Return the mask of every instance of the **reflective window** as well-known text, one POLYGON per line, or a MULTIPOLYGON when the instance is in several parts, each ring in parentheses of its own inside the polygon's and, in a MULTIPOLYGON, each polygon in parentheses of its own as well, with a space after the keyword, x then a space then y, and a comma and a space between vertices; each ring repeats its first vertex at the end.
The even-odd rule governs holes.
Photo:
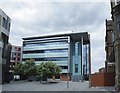
POLYGON ((75 64, 75 73, 78 73, 78 64, 75 64))
POLYGON ((83 71, 84 75, 88 74, 89 63, 88 62, 88 45, 84 45, 83 48, 83 71))
MULTIPOLYGON (((35 61, 67 61, 69 59, 66 57, 63 57, 59 58, 34 58, 35 61)), ((23 59, 23 61, 28 60, 30 59, 23 59)))
POLYGON ((28 54, 33 53, 31 54, 36 53, 55 53, 68 52, 68 49, 56 49, 52 50, 40 50, 28 51, 23 51, 24 54, 28 54))
POLYGON ((61 41, 57 42, 51 42, 43 43, 39 42, 31 44, 26 44, 25 47, 30 46, 42 46, 51 45, 62 44, 66 44, 68 43, 64 41, 61 41))
POLYGON ((2 25, 5 29, 5 22, 6 24, 5 20, 6 21, 4 17, 3 16, 3 21, 2 25))
MULTIPOLYGON (((7 31, 8 29, 7 30, 8 26, 10 26, 8 23, 8 19, 6 20, 3 16, 3 20, 2 25, 7 31)), ((10 29, 10 28, 9 27, 9 29, 10 29)))
POLYGON ((68 66, 59 66, 63 69, 68 69, 68 66))
POLYGON ((8 25, 8 31, 10 31, 10 22, 8 25))
POLYGON ((64 52, 68 52, 68 49, 59 49, 57 50, 45 50, 45 53, 51 53, 64 52))
POLYGON ((75 57, 75 63, 78 63, 78 52, 79 42, 76 42, 75 45, 75 55, 76 59, 75 57))

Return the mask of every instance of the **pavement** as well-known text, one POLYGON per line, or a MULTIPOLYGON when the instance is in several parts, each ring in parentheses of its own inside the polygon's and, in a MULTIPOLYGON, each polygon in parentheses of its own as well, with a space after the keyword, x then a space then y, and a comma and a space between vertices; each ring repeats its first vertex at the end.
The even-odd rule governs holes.
POLYGON ((2 85, 0 85, 0 93, 2 92, 2 85))
POLYGON ((115 93, 114 90, 115 92, 114 86, 110 87, 93 87, 89 88, 89 83, 88 81, 80 82, 75 82, 69 81, 68 86, 69 84, 69 88, 67 88, 67 82, 65 81, 60 81, 57 83, 51 83, 47 84, 49 83, 43 83, 45 84, 38 82, 40 81, 34 81, 30 82, 26 81, 12 81, 8 84, 3 84, 2 87, 2 91, 102 91, 100 92, 104 93, 104 91, 113 91, 115 93))

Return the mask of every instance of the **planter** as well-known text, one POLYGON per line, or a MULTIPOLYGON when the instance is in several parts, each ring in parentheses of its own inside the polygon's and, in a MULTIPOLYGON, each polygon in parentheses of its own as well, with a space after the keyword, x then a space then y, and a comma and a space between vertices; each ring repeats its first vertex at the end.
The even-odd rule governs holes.
POLYGON ((40 83, 47 83, 47 77, 40 77, 40 83))
POLYGON ((40 81, 41 80, 40 76, 36 76, 36 81, 40 81))
POLYGON ((28 79, 28 81, 32 81, 36 80, 36 77, 34 76, 29 76, 28 79))

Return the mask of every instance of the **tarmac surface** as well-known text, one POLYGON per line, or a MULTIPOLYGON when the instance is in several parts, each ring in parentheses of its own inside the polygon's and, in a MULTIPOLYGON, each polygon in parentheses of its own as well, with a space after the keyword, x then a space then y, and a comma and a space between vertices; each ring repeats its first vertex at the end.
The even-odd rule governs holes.
POLYGON ((69 88, 67 88, 67 81, 60 81, 57 83, 40 83, 40 81, 34 81, 30 82, 26 81, 12 81, 8 84, 3 84, 2 87, 2 91, 101 91, 103 93, 107 91, 107 93, 110 93, 112 90, 112 92, 116 93, 114 87, 115 86, 109 87, 93 87, 89 88, 89 83, 88 81, 80 82, 75 82, 69 81, 68 86, 69 84, 69 88), (109 90, 110 92, 108 92, 109 90))

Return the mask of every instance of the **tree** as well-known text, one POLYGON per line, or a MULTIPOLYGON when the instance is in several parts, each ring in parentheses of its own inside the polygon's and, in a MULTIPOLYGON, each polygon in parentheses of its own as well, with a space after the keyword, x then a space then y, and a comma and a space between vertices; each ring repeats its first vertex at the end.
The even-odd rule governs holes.
POLYGON ((26 60, 24 64, 25 69, 24 70, 24 74, 28 76, 26 77, 35 76, 36 76, 36 71, 37 71, 35 63, 35 60, 31 59, 30 60, 26 60))
POLYGON ((22 63, 18 63, 20 64, 16 64, 14 68, 14 74, 17 75, 23 74, 23 69, 21 69, 22 67, 22 63))
POLYGON ((21 80, 22 79, 25 79, 26 76, 24 72, 25 68, 25 66, 21 63, 19 63, 15 65, 14 70, 14 75, 20 75, 21 80))
POLYGON ((14 70, 14 74, 19 75, 20 75, 21 79, 23 77, 28 78, 32 76, 37 76, 42 77, 42 80, 47 80, 47 78, 51 78, 49 77, 60 75, 60 72, 63 70, 54 63, 52 62, 45 62, 47 63, 42 62, 40 65, 36 66, 35 64, 35 60, 31 59, 30 60, 26 60, 24 64, 20 63, 16 65, 15 64, 14 70))
POLYGON ((47 78, 58 75, 60 75, 60 72, 63 70, 54 63, 52 62, 45 62, 47 63, 42 62, 37 68, 37 74, 41 77, 42 77, 43 80, 47 80, 47 78))
POLYGON ((25 79, 31 76, 36 76, 37 68, 36 70, 35 60, 31 59, 30 60, 26 60, 24 64, 20 63, 15 65, 14 70, 14 74, 16 75, 20 75, 21 78, 25 78, 25 79))

